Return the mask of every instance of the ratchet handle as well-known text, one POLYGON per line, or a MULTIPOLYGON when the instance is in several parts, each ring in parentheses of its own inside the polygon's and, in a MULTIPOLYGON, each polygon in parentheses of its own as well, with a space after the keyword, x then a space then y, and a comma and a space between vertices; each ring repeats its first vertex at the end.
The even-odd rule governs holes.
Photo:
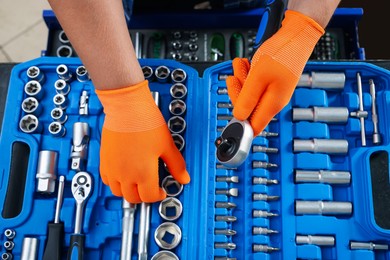
POLYGON ((277 32, 280 27, 284 12, 285 6, 284 0, 268 0, 266 7, 261 19, 258 29, 254 45, 251 59, 256 51, 261 45, 264 42, 277 32))
POLYGON ((82 234, 73 234, 71 235, 70 246, 68 252, 67 260, 82 260, 84 257, 84 252, 85 236, 82 234))

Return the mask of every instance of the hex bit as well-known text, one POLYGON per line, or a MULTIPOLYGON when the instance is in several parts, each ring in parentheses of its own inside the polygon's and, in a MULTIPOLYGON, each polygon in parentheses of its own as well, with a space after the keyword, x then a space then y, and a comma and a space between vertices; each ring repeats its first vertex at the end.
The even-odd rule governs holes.
POLYGON ((271 168, 277 168, 278 166, 277 164, 271 163, 260 161, 253 161, 252 163, 252 167, 255 168, 262 168, 266 169, 271 168))
POLYGON ((275 196, 259 193, 254 193, 252 196, 253 201, 275 201, 279 199, 280 198, 279 196, 275 196))
POLYGON ((271 153, 278 153, 278 148, 274 148, 268 147, 257 145, 253 145, 252 148, 252 152, 256 152, 271 153))
POLYGON ((232 209, 237 207, 237 205, 235 203, 231 202, 216 202, 215 205, 216 208, 221 208, 232 209))
POLYGON ((238 218, 234 216, 220 215, 216 215, 215 218, 216 221, 231 222, 235 222, 237 219, 238 218))
POLYGON ((371 79, 369 80, 370 90, 370 94, 372 98, 372 113, 373 131, 373 136, 372 134, 374 144, 380 144, 381 142, 381 136, 379 133, 378 124, 379 126, 377 111, 376 105, 377 107, 376 97, 376 93, 374 81, 371 79))
POLYGON ((252 215, 253 218, 264 218, 275 217, 279 216, 278 214, 262 210, 253 210, 252 215))
POLYGON ((238 189, 236 188, 231 188, 229 189, 216 189, 216 194, 219 195, 224 195, 237 197, 238 195, 238 189))
POLYGON ((253 244, 253 248, 252 246, 254 252, 262 252, 269 253, 281 250, 279 248, 271 247, 266 245, 258 244, 253 244))
POLYGON ((217 116, 217 120, 227 120, 229 121, 233 119, 233 116, 232 115, 220 114, 218 115, 217 116))
POLYGON ((236 249, 236 244, 234 243, 215 243, 214 246, 215 249, 225 249, 232 250, 236 249))
POLYGON ((279 134, 275 132, 271 132, 264 131, 260 132, 257 136, 264 137, 278 137, 279 135, 279 134))
POLYGON ((279 233, 279 231, 266 228, 260 227, 253 227, 252 230, 252 234, 257 235, 264 235, 275 234, 279 233))
POLYGON ((226 166, 222 164, 218 163, 216 165, 217 170, 218 169, 233 170, 237 170, 237 168, 229 167, 226 166))
POLYGON ((215 235, 221 235, 232 236, 237 234, 237 231, 230 229, 215 229, 214 232, 215 235))
POLYGON ((233 104, 229 102, 218 102, 217 105, 218 108, 233 108, 233 104))
POLYGON ((274 179, 270 179, 259 177, 253 177, 252 182, 252 184, 257 185, 268 185, 277 184, 279 183, 278 180, 274 179))
POLYGON ((223 95, 228 94, 228 92, 227 88, 218 88, 217 92, 219 95, 223 95))
POLYGON ((238 183, 239 181, 239 177, 237 176, 217 176, 216 179, 217 182, 221 182, 234 183, 238 183))

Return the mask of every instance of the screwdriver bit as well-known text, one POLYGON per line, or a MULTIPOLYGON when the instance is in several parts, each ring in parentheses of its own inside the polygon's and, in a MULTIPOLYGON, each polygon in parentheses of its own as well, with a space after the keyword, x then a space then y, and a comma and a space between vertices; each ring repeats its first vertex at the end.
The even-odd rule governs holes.
POLYGON ((217 163, 216 166, 217 169, 234 170, 238 169, 237 168, 233 168, 225 166, 219 163, 217 163))
POLYGON ((260 210, 253 210, 252 215, 253 218, 262 218, 275 217, 279 216, 278 214, 266 211, 260 210))
POLYGON ((226 102, 218 102, 217 105, 218 108, 233 108, 233 107, 232 103, 226 102))
POLYGON ((218 176, 217 178, 216 176, 216 181, 219 182, 237 183, 239 182, 239 177, 237 176, 218 176))
POLYGON ((279 134, 275 132, 271 132, 263 131, 259 133, 258 136, 263 137, 277 137, 279 134))
POLYGON ((279 166, 276 164, 260 161, 253 161, 252 163, 252 167, 255 168, 265 168, 263 169, 272 168, 276 168, 279 166))
POLYGON ((263 252, 267 253, 277 251, 281 249, 273 247, 272 247, 265 245, 257 244, 253 244, 253 251, 256 252, 263 252))
POLYGON ((257 145, 253 145, 252 150, 252 152, 256 152, 271 153, 278 153, 278 148, 273 148, 257 145))
POLYGON ((386 244, 378 244, 370 242, 358 242, 350 241, 350 249, 353 250, 388 250, 388 245, 386 244))
POLYGON ((253 196, 253 200, 256 201, 275 201, 279 199, 281 197, 277 196, 271 196, 266 194, 258 193, 254 193, 253 196))
POLYGON ((216 221, 232 222, 235 222, 237 219, 237 217, 233 216, 220 215, 216 215, 215 218, 216 221))
POLYGON ((216 189, 216 194, 219 195, 224 195, 237 197, 238 195, 238 189, 236 188, 231 188, 229 189, 216 189))
POLYGON ((257 184, 270 185, 274 184, 278 184, 278 180, 274 179, 270 179, 259 177, 253 177, 253 179, 252 184, 256 185, 257 184))
POLYGON ((227 249, 232 250, 236 249, 236 244, 234 243, 215 243, 214 246, 214 248, 219 249, 227 249))
POLYGON ((253 227, 252 229, 252 233, 255 235, 262 235, 275 234, 280 233, 276 230, 272 230, 267 228, 259 227, 253 227))
POLYGON ((234 230, 230 229, 215 229, 214 234, 217 235, 225 235, 230 236, 235 235, 238 233, 234 230))
POLYGON ((237 260, 237 258, 223 257, 215 257, 214 260, 237 260))
POLYGON ((228 92, 227 88, 218 88, 217 93, 220 95, 228 94, 228 92))
POLYGON ((218 208, 222 208, 231 209, 236 208, 237 205, 235 203, 231 202, 216 202, 215 207, 218 208))

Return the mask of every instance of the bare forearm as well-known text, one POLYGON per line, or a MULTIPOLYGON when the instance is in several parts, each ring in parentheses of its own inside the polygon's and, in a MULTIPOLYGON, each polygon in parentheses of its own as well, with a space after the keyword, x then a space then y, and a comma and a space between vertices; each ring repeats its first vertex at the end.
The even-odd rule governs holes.
POLYGON ((118 0, 101 0, 97 1, 91 0, 68 0, 64 1, 54 0, 48 0, 55 14, 81 60, 86 67, 94 84, 97 89, 115 89, 130 86, 141 82, 144 78, 139 64, 134 51, 124 16, 122 1, 118 0))
POLYGON ((320 25, 324 28, 326 27, 334 12, 341 1, 342 0, 289 0, 288 9, 296 11, 304 14, 308 16, 314 20, 320 25))

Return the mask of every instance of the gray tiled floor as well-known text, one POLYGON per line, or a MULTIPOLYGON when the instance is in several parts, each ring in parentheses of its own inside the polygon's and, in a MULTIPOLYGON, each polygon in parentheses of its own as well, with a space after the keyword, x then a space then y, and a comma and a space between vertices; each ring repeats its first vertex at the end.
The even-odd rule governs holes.
POLYGON ((46 49, 48 29, 43 20, 42 14, 43 10, 51 9, 50 6, 46 0, 35 0, 31 1, 27 0, 2 0, 0 6, 0 62, 22 62, 39 57, 41 55, 41 51, 46 49))

